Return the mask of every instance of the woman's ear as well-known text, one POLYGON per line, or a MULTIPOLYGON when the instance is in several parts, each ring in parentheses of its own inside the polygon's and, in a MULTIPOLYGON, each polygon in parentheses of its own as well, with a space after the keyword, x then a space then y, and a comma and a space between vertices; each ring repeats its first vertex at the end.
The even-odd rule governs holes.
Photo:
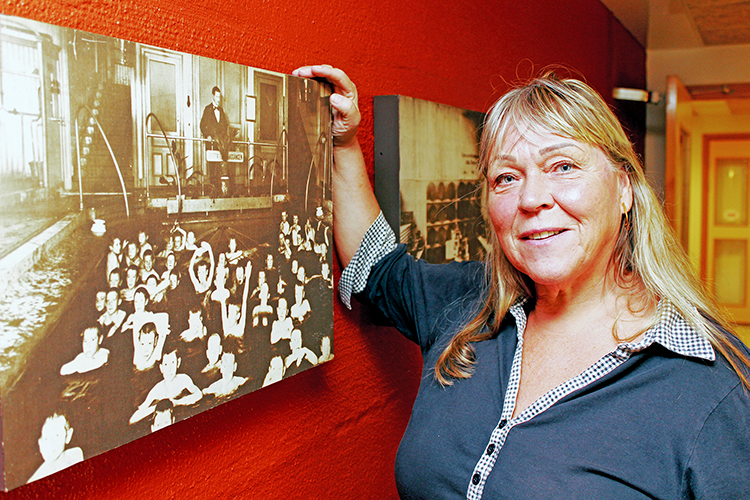
POLYGON ((633 191, 631 182, 627 172, 623 170, 619 170, 620 190, 620 204, 623 210, 623 215, 631 210, 633 203, 633 191))

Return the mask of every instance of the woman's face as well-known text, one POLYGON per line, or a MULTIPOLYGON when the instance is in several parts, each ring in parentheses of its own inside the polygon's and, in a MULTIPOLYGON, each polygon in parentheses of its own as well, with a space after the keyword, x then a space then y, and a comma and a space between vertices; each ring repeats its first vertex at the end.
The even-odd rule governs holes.
POLYGON ((602 151, 593 146, 547 132, 527 128, 509 131, 500 147, 495 162, 488 168, 488 211, 502 249, 514 267, 531 278, 536 285, 570 289, 580 285, 599 282, 605 275, 618 235, 622 214, 632 207, 632 191, 626 175, 612 166, 602 151))

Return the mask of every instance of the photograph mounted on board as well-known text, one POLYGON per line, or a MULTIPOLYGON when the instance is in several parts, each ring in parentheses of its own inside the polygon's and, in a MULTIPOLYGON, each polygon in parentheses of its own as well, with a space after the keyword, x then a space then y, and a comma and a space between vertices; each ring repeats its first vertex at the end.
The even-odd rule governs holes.
POLYGON ((329 91, 315 81, 15 17, 0 16, 0 410, 2 417, 2 489, 8 490, 48 475, 191 416, 333 359, 331 144, 329 91))
POLYGON ((488 246, 481 210, 481 185, 478 181, 477 167, 479 152, 479 141, 484 114, 477 112, 405 96, 375 96, 374 103, 375 164, 374 189, 385 218, 412 255, 432 263, 484 259, 488 246))

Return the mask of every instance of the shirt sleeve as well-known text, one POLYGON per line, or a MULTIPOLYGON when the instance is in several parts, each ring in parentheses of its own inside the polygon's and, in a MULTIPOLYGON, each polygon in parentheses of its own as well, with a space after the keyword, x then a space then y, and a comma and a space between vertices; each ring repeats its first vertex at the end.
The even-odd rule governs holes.
POLYGON ((705 422, 698 438, 686 472, 684 498, 702 499, 735 498, 747 498, 750 493, 750 421, 750 394, 740 382, 713 410, 705 422))
POLYGON ((388 224, 381 211, 364 236, 359 247, 349 264, 344 270, 339 281, 339 295, 341 300, 347 308, 351 309, 351 296, 362 292, 365 288, 372 267, 386 255, 393 251, 397 246, 394 232, 388 224))
POLYGON ((475 261, 452 262, 443 264, 435 264, 415 258, 407 253, 406 245, 400 244, 371 267, 365 289, 355 298, 376 308, 388 322, 416 344, 425 352, 433 346, 440 336, 452 337, 476 310, 484 293, 484 263, 475 261))

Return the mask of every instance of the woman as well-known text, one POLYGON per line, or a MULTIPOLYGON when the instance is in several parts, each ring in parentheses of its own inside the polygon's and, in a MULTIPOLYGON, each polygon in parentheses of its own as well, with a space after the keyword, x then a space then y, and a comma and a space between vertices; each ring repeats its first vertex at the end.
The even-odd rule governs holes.
POLYGON ((401 498, 747 498, 750 494, 750 405, 747 349, 724 329, 721 316, 707 297, 674 239, 623 129, 597 93, 580 81, 543 77, 508 93, 488 113, 481 142, 480 169, 485 179, 486 214, 492 245, 486 263, 466 262, 437 266, 413 260, 395 241, 371 193, 356 135, 359 118, 356 89, 343 72, 325 65, 297 69, 297 76, 325 78, 334 85, 334 216, 336 249, 345 269, 339 286, 345 302, 352 291, 381 309, 397 328, 421 346, 425 374, 396 461, 396 478, 401 498))

